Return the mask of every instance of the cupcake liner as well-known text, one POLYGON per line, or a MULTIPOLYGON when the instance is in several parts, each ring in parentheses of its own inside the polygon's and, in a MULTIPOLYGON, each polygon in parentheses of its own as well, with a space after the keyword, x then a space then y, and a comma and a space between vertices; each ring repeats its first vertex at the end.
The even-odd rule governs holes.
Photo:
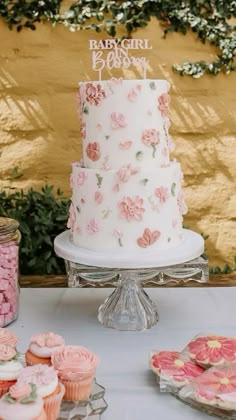
POLYGON ((63 384, 59 383, 58 385, 60 389, 58 393, 43 398, 44 402, 44 409, 46 413, 47 417, 47 420, 56 420, 59 416, 61 402, 65 392, 65 388, 63 384))
POLYGON ((65 393, 63 399, 67 401, 84 401, 89 399, 91 392, 94 379, 94 375, 92 375, 83 380, 77 381, 62 380, 62 382, 65 388, 65 393))
POLYGON ((43 409, 39 415, 40 416, 36 416, 38 417, 33 419, 35 420, 47 420, 47 415, 44 409, 43 409))

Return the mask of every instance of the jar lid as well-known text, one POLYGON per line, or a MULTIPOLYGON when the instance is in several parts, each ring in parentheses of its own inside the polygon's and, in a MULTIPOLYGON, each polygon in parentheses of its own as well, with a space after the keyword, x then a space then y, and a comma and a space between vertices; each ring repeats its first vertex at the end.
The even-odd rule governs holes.
POLYGON ((19 226, 19 222, 14 219, 13 219, 6 217, 0 217, 0 243, 4 243, 10 241, 16 241, 18 242, 20 238, 20 233, 18 230, 19 226))

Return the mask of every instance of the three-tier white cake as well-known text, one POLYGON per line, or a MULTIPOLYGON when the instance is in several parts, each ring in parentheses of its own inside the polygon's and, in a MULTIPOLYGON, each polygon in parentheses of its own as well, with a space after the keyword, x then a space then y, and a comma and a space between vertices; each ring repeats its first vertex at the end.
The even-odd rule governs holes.
POLYGON ((179 246, 183 239, 182 216, 187 210, 181 185, 183 177, 179 163, 170 160, 169 153, 173 147, 169 134, 169 119, 168 115, 169 99, 169 83, 164 80, 125 80, 112 78, 112 80, 80 83, 78 96, 81 134, 83 145, 83 161, 72 164, 71 184, 72 195, 68 225, 73 243, 79 247, 97 252, 114 251, 114 253, 144 253, 157 250, 167 250, 179 246))

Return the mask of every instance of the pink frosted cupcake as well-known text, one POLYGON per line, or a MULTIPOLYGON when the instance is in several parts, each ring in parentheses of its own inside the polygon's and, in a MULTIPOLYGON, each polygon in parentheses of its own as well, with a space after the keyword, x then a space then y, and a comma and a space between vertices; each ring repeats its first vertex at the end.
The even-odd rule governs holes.
POLYGON ((2 344, 10 346, 16 349, 17 343, 18 341, 18 337, 8 329, 6 328, 0 328, 0 344, 2 344))
POLYGON ((99 361, 98 357, 93 352, 82 346, 66 346, 52 354, 52 364, 57 371, 60 381, 65 385, 65 391, 64 400, 76 401, 87 400, 90 396, 95 374, 99 361))
POLYGON ((0 400, 0 420, 47 420, 47 417, 43 407, 43 401, 41 397, 37 396, 36 386, 32 384, 19 384, 17 383, 10 388, 8 393, 3 396, 0 400))
POLYGON ((9 389, 16 381, 20 373, 23 368, 23 366, 17 359, 17 353, 15 349, 13 347, 2 344, 0 344, 0 397, 6 393, 7 393, 9 389))
POLYGON ((46 365, 38 364, 39 365, 29 366, 23 369, 20 374, 17 383, 22 384, 35 384, 37 388, 37 392, 39 396, 43 398, 44 404, 44 408, 47 415, 48 420, 56 420, 59 414, 61 402, 65 391, 64 387, 58 380, 58 376, 56 370, 52 366, 50 367, 46 365))
POLYGON ((46 333, 42 333, 33 335, 30 340, 29 348, 26 353, 25 356, 27 366, 31 366, 37 364, 45 364, 49 366, 51 365, 51 356, 53 352, 59 349, 65 345, 63 337, 52 332, 48 332, 46 333))

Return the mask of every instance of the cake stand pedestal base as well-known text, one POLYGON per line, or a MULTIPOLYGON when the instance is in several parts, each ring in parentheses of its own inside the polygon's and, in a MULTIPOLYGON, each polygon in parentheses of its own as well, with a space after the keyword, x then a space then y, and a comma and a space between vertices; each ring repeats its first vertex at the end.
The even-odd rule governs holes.
POLYGON ((70 241, 68 232, 64 232, 56 237, 54 245, 56 253, 65 260, 69 287, 84 287, 88 286, 97 287, 115 287, 115 289, 98 310, 98 321, 106 327, 127 331, 136 331, 150 328, 158 322, 158 314, 156 306, 149 297, 143 287, 150 286, 163 285, 174 282, 179 284, 191 281, 203 283, 208 281, 208 260, 201 256, 204 250, 204 242, 202 237, 194 232, 184 230, 185 240, 181 246, 168 252, 160 252, 156 255, 146 255, 145 258, 124 255, 123 257, 106 253, 94 253, 78 248, 70 241))
POLYGON ((140 279, 136 273, 121 273, 116 287, 112 294, 110 295, 100 307, 98 311, 98 319, 100 323, 107 327, 110 327, 119 330, 136 331, 150 328, 158 322, 158 314, 156 306, 152 301, 144 290, 140 279))

